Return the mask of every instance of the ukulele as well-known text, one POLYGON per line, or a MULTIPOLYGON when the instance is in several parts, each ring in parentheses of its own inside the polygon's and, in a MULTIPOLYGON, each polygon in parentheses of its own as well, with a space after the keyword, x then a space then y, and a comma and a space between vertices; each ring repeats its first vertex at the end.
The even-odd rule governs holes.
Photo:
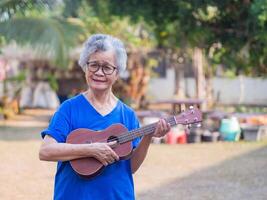
MULTIPOLYGON (((94 131, 89 129, 81 128, 75 130, 70 133, 67 138, 66 142, 73 144, 80 144, 101 142, 105 142, 117 141, 117 145, 111 148, 116 152, 120 159, 128 159, 131 155, 133 149, 132 144, 132 140, 142 136, 152 134, 156 130, 157 123, 153 123, 134 130, 128 131, 126 127, 121 124, 114 124, 110 126, 104 130, 100 131, 94 131)), ((70 161, 71 166, 76 173, 82 177, 87 178, 93 177, 97 175, 104 169, 104 165, 99 161, 93 157, 88 157, 84 158, 75 159, 70 161)), ((179 124, 187 125, 196 124, 202 121, 202 116, 200 111, 196 108, 190 107, 190 109, 176 116, 169 117, 164 120, 172 126, 179 124)))

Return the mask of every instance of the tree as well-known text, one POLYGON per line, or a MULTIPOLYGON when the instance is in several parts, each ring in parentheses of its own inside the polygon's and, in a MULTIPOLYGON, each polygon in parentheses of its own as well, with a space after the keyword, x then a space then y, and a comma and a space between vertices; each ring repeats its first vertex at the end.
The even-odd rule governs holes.
POLYGON ((143 102, 147 93, 147 88, 148 82, 151 76, 151 69, 155 64, 154 59, 147 56, 149 52, 153 49, 155 45, 155 41, 151 35, 147 26, 143 23, 139 23, 135 24, 130 22, 129 18, 125 18, 121 19, 117 17, 110 17, 109 22, 105 22, 101 21, 98 17, 90 16, 83 15, 84 12, 88 14, 90 8, 84 6, 84 7, 78 12, 82 14, 80 17, 84 23, 89 35, 95 33, 101 33, 110 34, 121 39, 125 44, 128 53, 127 74, 122 74, 122 78, 114 85, 114 91, 118 97, 122 99, 127 103, 139 109, 143 104, 143 102))
POLYGON ((31 0, 29 1, 10 0, 8 1, 4 1, 0 3, 0 33, 6 44, 14 42, 21 46, 30 46, 33 50, 33 54, 40 55, 61 67, 68 66, 69 58, 69 50, 80 42, 80 36, 83 32, 82 26, 76 21, 69 18, 61 17, 60 10, 62 6, 52 1, 31 0))
MULTIPOLYGON (((93 1, 89 4, 85 1, 72 1, 66 0, 61 3, 56 3, 56 1, 49 1, 33 0, 25 2, 15 1, 6 1, 1 3, 0 15, 1 23, 0 33, 8 44, 13 41, 20 45, 29 45, 40 58, 45 58, 56 64, 56 66, 68 66, 68 50, 75 45, 80 47, 80 41, 85 41, 85 35, 89 35, 95 33, 105 33, 113 35, 120 38, 124 41, 127 41, 126 47, 130 53, 129 60, 134 59, 136 50, 142 54, 146 54, 147 50, 154 46, 149 33, 145 23, 134 24, 126 17, 122 19, 115 17, 111 17, 107 15, 108 10, 105 7, 105 2, 103 1, 99 9, 93 1), (100 8, 102 12, 98 12, 100 8), (142 51, 139 50, 142 46, 142 51)), ((119 96, 125 96, 131 99, 140 99, 140 97, 133 96, 128 87, 126 94, 119 96)), ((135 77, 129 76, 123 81, 129 81, 135 77)), ((140 60, 139 65, 144 66, 140 60)), ((139 80, 143 83, 145 81, 139 80)))
MULTIPOLYGON (((2 46, 15 43, 17 45, 21 47, 25 47, 32 50, 29 52, 36 58, 49 61, 59 67, 68 67, 70 62, 69 55, 69 50, 80 42, 80 37, 83 33, 82 26, 71 18, 67 18, 61 17, 61 7, 63 6, 55 1, 46 0, 48 1, 36 0, 23 1, 15 0, 6 0, 0 2, 0 45, 2 46)), ((15 99, 19 98, 21 89, 14 91, 14 99, 8 100, 5 88, 4 89, 4 94, 1 100, 4 114, 7 110, 11 114, 10 103, 15 99)), ((3 86, 5 87, 7 82, 14 82, 15 77, 5 78, 3 86)), ((17 110, 19 111, 19 105, 17 110)))
MULTIPOLYGON (((46 16, 46 18, 40 25, 52 24, 48 32, 59 31, 58 36, 62 33, 70 33, 63 27, 56 29, 51 27, 60 27, 62 23, 56 23, 60 20, 69 24, 69 20, 83 22, 82 25, 86 29, 86 33, 103 32, 115 35, 132 44, 132 48, 143 48, 146 46, 171 49, 172 55, 169 57, 178 57, 175 55, 191 55, 186 58, 186 62, 192 62, 197 68, 201 77, 197 77, 198 80, 205 80, 209 81, 215 73, 217 65, 222 65, 227 70, 231 70, 237 75, 241 73, 254 76, 266 76, 267 72, 267 0, 227 0, 223 1, 215 0, 196 1, 192 0, 165 0, 161 1, 139 0, 127 0, 129 1, 109 0, 79 0, 75 1, 65 0, 60 3, 56 1, 50 1, 32 0, 25 2, 12 0, 1 3, 0 18, 3 23, 7 21, 17 20, 21 17, 33 17, 38 18, 37 15, 46 16)), ((62 58, 66 53, 68 48, 60 45, 57 42, 50 44, 51 40, 44 40, 46 44, 55 45, 53 49, 57 49, 58 58, 62 58)), ((72 36, 68 37, 64 34, 56 39, 63 38, 72 44, 76 28, 71 29, 72 36)), ((17 36, 15 35, 9 38, 8 30, 5 30, 6 34, 4 39, 9 41, 17 36)), ((177 63, 177 59, 173 59, 177 72, 183 68, 177 63)), ((202 84, 197 86, 198 90, 212 91, 211 88, 199 88, 202 84)), ((176 72, 179 84, 180 74, 176 72)), ((181 87, 177 87, 176 91, 178 94, 181 87)), ((37 38, 38 34, 31 38, 37 38)), ((16 40, 21 41, 18 37, 16 40)), ((30 43, 35 44, 32 40, 30 43)), ((207 87, 211 84, 206 84, 207 87)))
MULTIPOLYGON (((193 62, 200 67, 199 63, 209 63, 204 68, 206 77, 211 77, 214 73, 218 64, 222 64, 226 69, 234 71, 236 75, 241 73, 254 76, 266 76, 267 66, 267 9, 267 0, 257 0, 253 1, 247 0, 228 0, 224 1, 212 0, 199 1, 187 0, 174 0, 152 1, 128 0, 130 1, 108 1, 109 14, 123 16, 128 16, 134 21, 146 21, 154 30, 158 43, 158 47, 165 47, 175 49, 181 52, 181 49, 192 48, 195 56, 192 55, 193 62), (203 61, 194 59, 205 59, 203 61)), ((196 79, 204 80, 200 77, 196 79)), ((199 90, 205 90, 204 88, 199 90)))

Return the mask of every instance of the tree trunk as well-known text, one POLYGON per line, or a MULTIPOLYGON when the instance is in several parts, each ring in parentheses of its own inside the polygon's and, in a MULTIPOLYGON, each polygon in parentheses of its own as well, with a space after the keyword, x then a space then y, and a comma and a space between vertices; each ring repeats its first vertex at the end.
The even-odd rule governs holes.
POLYGON ((211 109, 213 108, 215 104, 213 94, 213 82, 212 84, 213 76, 213 71, 212 67, 209 63, 206 57, 203 56, 204 67, 205 79, 205 83, 206 99, 206 103, 207 109, 211 109))
POLYGON ((206 72, 207 70, 206 83, 206 96, 207 108, 210 109, 214 106, 213 88, 212 85, 213 87, 212 80, 213 76, 211 68, 208 66, 207 65, 207 69, 206 72))
POLYGON ((185 87, 184 70, 184 65, 182 64, 175 64, 174 68, 175 72, 175 89, 174 93, 175 97, 181 99, 185 98, 185 87))
POLYGON ((121 97, 125 101, 135 108, 138 109, 142 107, 145 107, 147 102, 146 101, 145 97, 147 93, 148 81, 149 83, 150 77, 150 72, 148 68, 147 70, 144 63, 145 56, 146 55, 141 52, 132 52, 129 54, 128 61, 128 65, 127 69, 129 73, 129 77, 125 80, 119 80, 114 86, 114 90, 117 96, 121 97))
MULTIPOLYGON (((193 64, 195 72, 196 84, 196 96, 198 99, 202 99, 205 100, 206 95, 205 89, 206 87, 204 72, 203 63, 203 52, 201 48, 195 47, 194 50, 193 60, 193 64)), ((207 105, 206 101, 204 101, 202 105, 202 109, 206 111, 207 105)))

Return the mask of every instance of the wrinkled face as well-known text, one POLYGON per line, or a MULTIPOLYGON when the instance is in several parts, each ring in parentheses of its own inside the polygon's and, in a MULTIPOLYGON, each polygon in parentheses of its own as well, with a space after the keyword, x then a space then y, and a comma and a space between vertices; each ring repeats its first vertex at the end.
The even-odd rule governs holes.
POLYGON ((112 86, 118 78, 118 68, 117 70, 115 55, 113 51, 100 51, 91 55, 87 63, 86 72, 86 80, 88 85, 90 89, 95 90, 101 90, 99 91, 107 90, 111 89, 112 86))

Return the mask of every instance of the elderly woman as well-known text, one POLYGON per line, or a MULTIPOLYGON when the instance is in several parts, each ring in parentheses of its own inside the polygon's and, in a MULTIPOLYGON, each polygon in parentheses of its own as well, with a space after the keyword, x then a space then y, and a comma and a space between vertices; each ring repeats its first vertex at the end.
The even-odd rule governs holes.
POLYGON ((112 92, 112 86, 119 77, 119 73, 126 68, 127 55, 123 44, 120 40, 109 35, 99 34, 91 36, 86 42, 80 57, 79 64, 84 71, 88 87, 87 91, 72 98, 64 102, 55 113, 50 123, 48 128, 42 131, 43 142, 40 149, 39 156, 41 160, 52 161, 57 161, 58 163, 55 179, 54 200, 105 200, 119 200, 134 199, 134 190, 132 174, 136 172, 146 157, 147 151, 153 136, 158 137, 164 136, 170 130, 170 125, 164 120, 160 120, 153 134, 142 137, 142 139, 136 139, 132 142, 134 148, 133 152, 128 160, 119 160, 118 156, 112 149, 116 142, 81 144, 72 144, 66 143, 66 139, 69 133, 74 130, 80 128, 85 128, 93 130, 102 130, 116 123, 122 123, 129 131, 139 127, 139 123, 134 111, 118 99, 112 92), (91 179, 84 179, 77 175, 72 168, 69 161, 76 158, 93 157, 106 166, 103 172, 97 176, 91 179))

